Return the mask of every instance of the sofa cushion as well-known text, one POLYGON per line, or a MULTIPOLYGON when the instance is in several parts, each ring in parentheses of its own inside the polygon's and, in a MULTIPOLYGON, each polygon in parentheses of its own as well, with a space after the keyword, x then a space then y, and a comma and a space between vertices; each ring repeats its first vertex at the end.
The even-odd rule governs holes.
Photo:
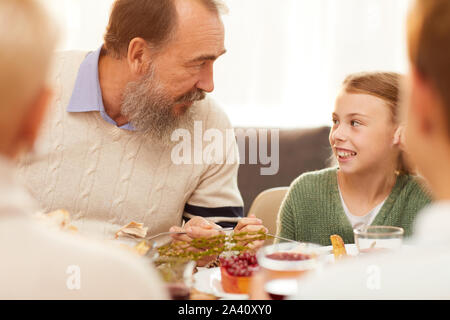
POLYGON ((245 211, 246 215, 253 201, 259 193, 267 189, 282 186, 289 186, 293 180, 304 172, 326 168, 331 154, 331 149, 328 140, 330 127, 319 127, 321 128, 301 129, 279 129, 279 171, 274 175, 261 175, 261 168, 275 167, 271 164, 265 165, 261 163, 261 157, 257 157, 257 164, 253 164, 249 163, 249 136, 256 136, 258 141, 258 154, 259 152, 259 139, 267 136, 268 144, 267 148, 270 159, 271 141, 271 129, 263 128, 235 128, 238 143, 240 151, 241 163, 238 178, 238 184, 244 201, 245 211), (245 160, 242 153, 245 149, 245 160))

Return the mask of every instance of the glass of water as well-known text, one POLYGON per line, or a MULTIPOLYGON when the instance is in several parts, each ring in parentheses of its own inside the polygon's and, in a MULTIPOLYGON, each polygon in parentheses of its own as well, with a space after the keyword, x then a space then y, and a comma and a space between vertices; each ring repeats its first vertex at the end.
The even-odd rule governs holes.
POLYGON ((354 229, 354 233, 355 243, 358 249, 359 253, 370 253, 387 251, 399 249, 401 248, 404 233, 404 229, 399 227, 387 226, 365 226, 358 228, 354 229))

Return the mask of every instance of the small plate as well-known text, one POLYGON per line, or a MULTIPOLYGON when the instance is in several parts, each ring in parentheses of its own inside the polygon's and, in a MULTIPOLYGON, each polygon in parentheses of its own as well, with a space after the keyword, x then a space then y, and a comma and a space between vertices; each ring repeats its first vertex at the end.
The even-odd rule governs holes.
MULTIPOLYGON (((328 263, 334 263, 335 261, 333 251, 333 247, 331 246, 326 246, 320 250, 324 250, 325 256, 326 254, 325 261, 328 263)), ((357 247, 356 244, 346 244, 345 247, 348 255, 350 256, 354 256, 354 257, 359 255, 359 252, 357 247)), ((403 244, 400 250, 409 250, 414 247, 410 245, 407 245, 403 244)))
MULTIPOLYGON (((357 244, 345 244, 345 247, 348 255, 350 255, 354 256, 358 255, 358 249, 356 245, 357 244)), ((321 250, 324 250, 324 251, 330 253, 328 254, 333 254, 333 246, 329 245, 331 246, 327 246, 323 247, 323 249, 321 247, 321 250)))
POLYGON ((205 293, 210 294, 223 299, 236 300, 246 300, 250 297, 246 294, 234 294, 226 293, 223 289, 221 283, 221 275, 220 268, 213 268, 209 269, 203 268, 197 268, 200 270, 194 274, 194 288, 199 291, 205 293))
MULTIPOLYGON (((330 263, 334 263, 335 261, 333 251, 333 247, 331 246, 326 246, 322 248, 319 250, 324 250, 324 252, 326 255, 325 261, 330 263)), ((357 256, 359 253, 356 244, 346 244, 345 246, 347 254, 350 256, 357 256)))

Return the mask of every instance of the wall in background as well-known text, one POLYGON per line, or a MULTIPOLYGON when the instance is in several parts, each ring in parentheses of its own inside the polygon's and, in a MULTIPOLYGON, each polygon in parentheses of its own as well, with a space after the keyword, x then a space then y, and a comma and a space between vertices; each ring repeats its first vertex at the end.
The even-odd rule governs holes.
MULTIPOLYGON (((407 11, 410 0, 255 0, 226 0, 230 12, 223 18, 226 28, 226 45, 228 53, 216 62, 215 77, 216 88, 213 96, 224 108, 236 126, 310 127, 330 124, 334 99, 342 80, 348 73, 371 70, 384 70, 405 72, 407 68, 405 24, 407 11)), ((95 50, 101 43, 113 0, 42 0, 49 6, 64 30, 60 49, 95 50)))

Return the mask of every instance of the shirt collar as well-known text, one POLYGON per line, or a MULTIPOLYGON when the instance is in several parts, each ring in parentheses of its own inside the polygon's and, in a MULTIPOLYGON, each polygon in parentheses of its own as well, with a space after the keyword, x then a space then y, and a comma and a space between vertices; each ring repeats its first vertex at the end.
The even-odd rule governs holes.
MULTIPOLYGON (((109 117, 104 108, 102 94, 99 81, 98 64, 100 55, 102 50, 102 46, 95 51, 89 52, 80 66, 72 95, 67 108, 67 112, 72 113, 91 112, 95 111, 99 112, 104 120, 111 124, 117 126, 117 123, 109 117)), ((132 131, 136 130, 130 124, 126 124, 118 128, 132 131)))

